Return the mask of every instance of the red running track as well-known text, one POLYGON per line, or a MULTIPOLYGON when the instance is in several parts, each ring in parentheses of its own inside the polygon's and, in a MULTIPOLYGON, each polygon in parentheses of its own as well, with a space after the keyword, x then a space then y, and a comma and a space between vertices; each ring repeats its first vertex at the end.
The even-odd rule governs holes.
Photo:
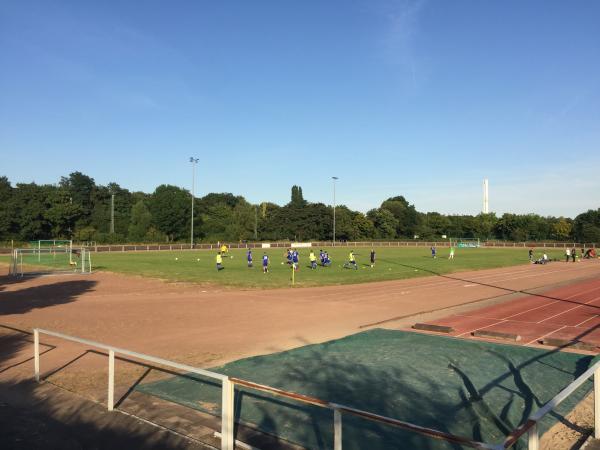
POLYGON ((453 315, 426 323, 450 327, 454 330, 448 334, 458 337, 472 338, 475 331, 491 332, 521 336, 517 344, 528 345, 543 343, 544 339, 558 340, 574 344, 581 343, 588 347, 600 347, 600 279, 594 279, 550 290, 540 294, 532 294, 503 303, 460 314, 453 315))

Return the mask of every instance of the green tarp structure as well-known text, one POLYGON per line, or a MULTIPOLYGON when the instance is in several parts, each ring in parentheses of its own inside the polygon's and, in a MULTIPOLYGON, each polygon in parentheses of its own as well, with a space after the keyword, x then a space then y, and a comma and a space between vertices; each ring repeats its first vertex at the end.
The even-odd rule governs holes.
MULTIPOLYGON (((258 383, 323 399, 488 443, 498 443, 532 413, 548 401, 588 368, 595 361, 592 357, 578 354, 399 331, 376 329, 321 344, 309 345, 288 351, 239 360, 210 370, 258 383)), ((311 449, 331 449, 333 445, 333 415, 332 411, 252 390, 236 388, 236 420, 311 449)), ((425 437, 393 427, 346 415, 343 415, 343 449, 459 449, 463 447, 425 437)), ((220 385, 195 375, 187 375, 138 386, 138 390, 170 401, 216 415, 220 414, 220 385)), ((564 414, 572 409, 593 387, 589 381, 562 405, 557 412, 564 414)), ((553 414, 543 421, 539 430, 543 432, 556 422, 558 414, 553 414)), ((517 448, 525 448, 522 442, 517 448)))

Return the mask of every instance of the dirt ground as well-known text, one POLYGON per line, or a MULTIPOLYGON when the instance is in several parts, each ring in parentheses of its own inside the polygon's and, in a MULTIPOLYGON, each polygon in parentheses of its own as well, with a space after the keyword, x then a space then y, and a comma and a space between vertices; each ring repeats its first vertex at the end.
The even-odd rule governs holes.
MULTIPOLYGON (((581 279, 600 277, 600 261, 585 261, 574 265, 557 262, 545 266, 531 265, 414 279, 354 285, 293 289, 259 290, 237 290, 177 283, 98 272, 90 275, 71 275, 16 279, 6 276, 0 277, 0 383, 16 382, 31 378, 32 370, 30 337, 14 330, 29 332, 35 327, 48 329, 200 367, 210 367, 240 358, 279 351, 338 338, 374 327, 401 328, 421 317, 445 314, 457 307, 472 308, 502 300, 522 291, 532 292, 581 279)), ((88 347, 42 336, 42 372, 53 383, 99 402, 106 401, 106 355, 88 351, 88 347)), ((121 361, 117 363, 117 399, 144 375, 145 367, 121 361)))

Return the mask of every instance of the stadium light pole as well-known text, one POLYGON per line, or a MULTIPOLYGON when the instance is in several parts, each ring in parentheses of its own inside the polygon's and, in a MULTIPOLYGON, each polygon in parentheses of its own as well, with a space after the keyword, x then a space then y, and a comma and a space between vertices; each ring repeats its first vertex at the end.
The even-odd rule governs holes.
POLYGON ((193 250, 194 242, 194 211, 195 189, 195 167, 199 160, 198 158, 190 157, 188 162, 192 163, 192 179, 191 202, 191 230, 190 241, 191 247, 193 250))
POLYGON ((335 246, 336 238, 336 182, 339 178, 335 176, 332 176, 333 186, 333 237, 332 246, 335 246))

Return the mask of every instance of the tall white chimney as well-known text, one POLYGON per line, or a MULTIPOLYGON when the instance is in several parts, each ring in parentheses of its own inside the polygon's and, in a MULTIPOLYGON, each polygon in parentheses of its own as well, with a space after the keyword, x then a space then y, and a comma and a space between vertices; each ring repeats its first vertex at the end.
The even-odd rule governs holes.
POLYGON ((489 193, 488 189, 489 187, 488 180, 487 178, 483 180, 483 208, 482 212, 485 214, 489 214, 489 193))

